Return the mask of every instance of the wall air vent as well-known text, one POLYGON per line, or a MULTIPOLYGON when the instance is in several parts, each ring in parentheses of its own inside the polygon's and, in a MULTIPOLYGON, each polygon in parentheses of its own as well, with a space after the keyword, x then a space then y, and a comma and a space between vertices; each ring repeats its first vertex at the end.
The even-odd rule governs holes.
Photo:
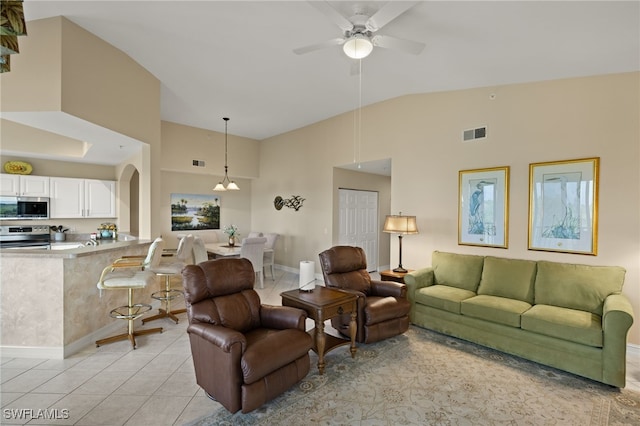
POLYGON ((463 132, 463 142, 486 138, 486 126, 484 127, 477 128, 473 129, 465 130, 463 132))
POLYGON ((194 166, 201 167, 205 167, 205 162, 202 160, 192 160, 192 165, 194 166))

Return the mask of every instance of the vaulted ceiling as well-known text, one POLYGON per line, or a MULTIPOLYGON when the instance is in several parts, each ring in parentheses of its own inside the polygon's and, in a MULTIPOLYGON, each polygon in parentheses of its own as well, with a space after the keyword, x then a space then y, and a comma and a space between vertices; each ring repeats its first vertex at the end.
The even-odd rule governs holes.
MULTIPOLYGON (((161 114, 163 120, 224 132, 223 116, 230 116, 229 133, 259 140, 310 124, 368 104, 403 95, 640 70, 640 2, 636 1, 512 1, 421 1, 382 28, 378 33, 425 43, 425 47, 419 55, 378 47, 361 62, 361 73, 352 73, 355 60, 346 57, 339 45, 299 55, 294 53, 294 49, 342 36, 342 30, 326 15, 306 1, 27 1, 23 4, 27 21, 62 15, 126 53, 160 80, 162 91, 161 114)), ((328 3, 347 18, 359 12, 371 16, 388 2, 337 1, 328 3)))

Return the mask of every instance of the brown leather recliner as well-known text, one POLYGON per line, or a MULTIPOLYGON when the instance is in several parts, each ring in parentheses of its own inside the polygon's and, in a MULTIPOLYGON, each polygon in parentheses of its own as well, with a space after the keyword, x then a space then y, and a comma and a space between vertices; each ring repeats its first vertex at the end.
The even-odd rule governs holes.
MULTIPOLYGON (((357 308, 357 331, 356 340, 361 343, 371 343, 404 333, 408 329, 410 322, 409 316, 410 304, 406 295, 407 290, 405 284, 389 281, 382 281, 372 280, 367 270, 366 256, 362 248, 349 246, 335 246, 319 254, 320 262, 324 277, 325 285, 331 287, 358 294, 357 308)), ((332 318, 332 326, 342 334, 348 337, 350 316, 346 314, 332 318)))
POLYGON ((244 414, 253 410, 279 395, 306 376, 310 369, 309 351, 312 346, 312 339, 305 331, 306 311, 290 307, 262 305, 258 295, 254 289, 255 275, 251 262, 247 259, 234 258, 214 260, 186 266, 182 272, 189 326, 188 331, 197 382, 211 398, 219 402, 229 411, 234 413, 241 409, 244 414))

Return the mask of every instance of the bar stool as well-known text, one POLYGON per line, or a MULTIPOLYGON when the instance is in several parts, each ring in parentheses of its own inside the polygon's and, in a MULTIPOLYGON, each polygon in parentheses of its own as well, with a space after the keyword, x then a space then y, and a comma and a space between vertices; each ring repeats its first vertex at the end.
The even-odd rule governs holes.
POLYGON ((144 323, 158 319, 167 317, 178 323, 179 319, 176 314, 185 313, 186 309, 171 310, 171 301, 184 294, 181 290, 171 289, 171 277, 179 275, 186 264, 190 263, 194 239, 193 235, 189 234, 181 238, 175 256, 171 256, 170 262, 161 262, 148 269, 157 276, 163 277, 165 282, 164 289, 154 293, 152 293, 151 297, 164 303, 164 308, 159 308, 159 314, 145 318, 141 321, 144 323))
POLYGON ((143 288, 155 282, 156 276, 145 267, 159 261, 162 252, 163 240, 158 238, 152 244, 146 257, 141 261, 135 257, 124 257, 116 260, 110 265, 104 268, 97 284, 100 293, 105 290, 127 289, 128 295, 127 305, 120 306, 110 311, 111 318, 127 320, 128 324, 127 332, 95 341, 97 347, 105 344, 127 339, 131 342, 133 349, 137 349, 134 337, 163 331, 162 327, 142 330, 134 330, 134 321, 152 309, 151 305, 133 302, 133 290, 143 288))

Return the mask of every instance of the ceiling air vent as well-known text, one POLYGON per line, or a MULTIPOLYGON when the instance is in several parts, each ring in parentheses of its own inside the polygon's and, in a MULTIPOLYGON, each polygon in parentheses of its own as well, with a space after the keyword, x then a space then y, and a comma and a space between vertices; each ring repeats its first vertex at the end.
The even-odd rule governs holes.
POLYGON ((201 167, 205 167, 205 162, 202 160, 192 160, 192 165, 194 166, 201 167))
POLYGON ((463 141, 469 141, 486 138, 486 126, 484 127, 477 128, 473 129, 465 130, 463 132, 463 141))

